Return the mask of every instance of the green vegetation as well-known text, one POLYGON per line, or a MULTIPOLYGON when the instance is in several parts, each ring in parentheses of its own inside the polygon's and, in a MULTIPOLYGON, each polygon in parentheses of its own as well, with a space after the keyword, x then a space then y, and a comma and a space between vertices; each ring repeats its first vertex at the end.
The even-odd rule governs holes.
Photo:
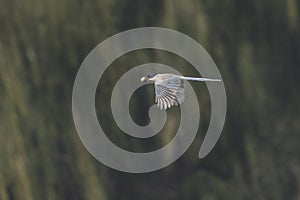
MULTIPOLYGON (((29 199, 73 199, 125 199, 203 199, 207 200, 222 199, 300 199, 300 78, 300 3, 296 0, 262 0, 250 1, 226 0, 222 1, 210 0, 147 0, 143 1, 115 0, 84 1, 74 0, 49 0, 45 1, 31 0, 0 0, 0 200, 29 199), (161 170, 146 174, 127 174, 113 170, 103 165, 92 157, 83 146, 77 134, 73 123, 71 107, 72 87, 78 68, 89 51, 106 38, 121 31, 142 26, 156 26, 174 29, 189 35, 203 45, 215 61, 223 77, 227 92, 228 108, 226 123, 221 137, 215 148, 205 159, 199 160, 197 154, 203 137, 202 133, 207 129, 210 113, 207 89, 202 85, 203 93, 198 95, 201 105, 201 128, 195 141, 186 153, 175 163, 161 170)), ((105 87, 98 90, 109 95, 116 80, 128 69, 138 64, 149 62, 158 62, 179 68, 187 63, 166 52, 146 50, 133 52, 113 63, 103 80, 105 87)), ((148 142, 142 143, 123 134, 114 134, 109 137, 123 147, 140 151, 164 144, 172 136, 164 134, 148 142)), ((121 133, 112 121, 107 106, 110 100, 99 97, 97 101, 97 110, 104 119, 105 128, 112 133, 121 133)), ((146 114, 138 112, 138 108, 131 106, 138 116, 139 123, 146 123, 147 119, 141 117, 146 114)), ((137 95, 133 102, 152 103, 137 95)), ((175 117, 167 123, 171 127, 179 120, 175 117)), ((196 72, 189 66, 185 73, 190 74, 196 72)), ((152 91, 150 87, 148 94, 151 100, 152 91)))

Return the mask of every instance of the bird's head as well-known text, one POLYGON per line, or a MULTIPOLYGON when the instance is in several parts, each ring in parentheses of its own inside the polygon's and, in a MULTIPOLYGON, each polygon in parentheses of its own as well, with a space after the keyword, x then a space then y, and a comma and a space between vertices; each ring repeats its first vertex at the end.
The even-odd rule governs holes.
POLYGON ((152 73, 148 75, 141 78, 141 82, 145 82, 152 79, 153 78, 158 74, 156 73, 152 73))

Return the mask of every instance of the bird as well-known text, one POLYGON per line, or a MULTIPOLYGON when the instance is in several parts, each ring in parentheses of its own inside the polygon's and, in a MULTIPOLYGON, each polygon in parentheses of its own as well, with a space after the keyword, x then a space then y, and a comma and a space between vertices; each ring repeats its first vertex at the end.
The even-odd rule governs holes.
POLYGON ((145 83, 146 81, 154 82, 155 94, 155 102, 160 110, 164 109, 165 110, 172 107, 173 105, 177 106, 183 103, 185 99, 184 90, 184 82, 185 80, 190 81, 222 81, 219 79, 203 78, 191 77, 187 77, 179 75, 177 75, 169 73, 157 74, 159 73, 151 73, 151 74, 144 76, 141 78, 141 82, 145 83))

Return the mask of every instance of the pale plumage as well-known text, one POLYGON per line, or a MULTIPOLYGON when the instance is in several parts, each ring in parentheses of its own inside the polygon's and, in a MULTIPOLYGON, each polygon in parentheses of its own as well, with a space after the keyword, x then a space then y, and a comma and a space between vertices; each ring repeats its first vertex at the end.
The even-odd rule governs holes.
POLYGON ((162 109, 166 109, 171 107, 175 105, 176 106, 184 102, 185 98, 184 91, 184 80, 197 81, 221 81, 218 79, 199 78, 191 77, 186 77, 178 75, 170 74, 157 74, 153 73, 148 75, 141 78, 142 83, 143 82, 150 81, 154 81, 155 91, 155 103, 157 103, 158 108, 162 109))

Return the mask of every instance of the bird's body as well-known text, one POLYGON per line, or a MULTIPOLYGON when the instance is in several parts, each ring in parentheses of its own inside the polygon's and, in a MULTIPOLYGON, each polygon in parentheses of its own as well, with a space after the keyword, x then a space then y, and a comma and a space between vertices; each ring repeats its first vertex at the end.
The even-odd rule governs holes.
POLYGON ((176 106, 184 102, 185 97, 184 92, 184 80, 195 81, 221 81, 218 79, 200 78, 192 77, 188 77, 172 74, 157 74, 153 73, 148 75, 141 78, 142 83, 143 82, 150 81, 154 81, 155 91, 155 101, 157 104, 158 108, 162 109, 166 109, 171 107, 172 106, 176 105, 176 106))

